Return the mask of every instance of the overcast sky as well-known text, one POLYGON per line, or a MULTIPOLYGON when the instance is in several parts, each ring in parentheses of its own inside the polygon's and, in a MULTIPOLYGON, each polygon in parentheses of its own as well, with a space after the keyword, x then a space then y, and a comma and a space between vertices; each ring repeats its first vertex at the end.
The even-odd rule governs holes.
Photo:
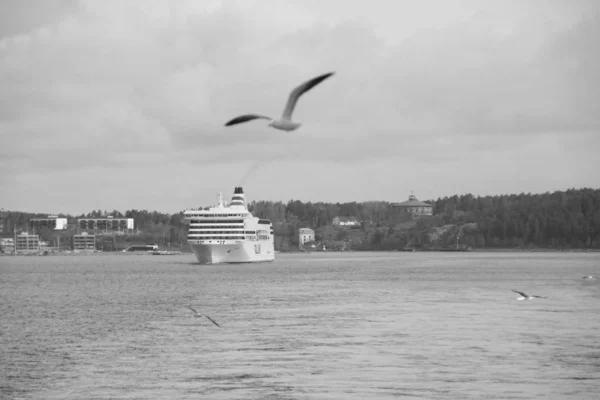
POLYGON ((229 200, 235 185, 243 184, 248 200, 359 201, 373 200, 404 201, 412 189, 420 200, 467 193, 478 195, 538 192, 600 186, 600 1, 423 0, 253 0, 103 1, 0 0, 0 207, 15 210, 74 214, 95 209, 146 209, 171 212, 214 203, 219 190, 229 200), (301 98, 293 116, 303 127, 291 133, 270 129, 264 119, 225 128, 224 122, 248 111, 279 117, 290 90, 309 78, 330 71, 337 73, 301 98))

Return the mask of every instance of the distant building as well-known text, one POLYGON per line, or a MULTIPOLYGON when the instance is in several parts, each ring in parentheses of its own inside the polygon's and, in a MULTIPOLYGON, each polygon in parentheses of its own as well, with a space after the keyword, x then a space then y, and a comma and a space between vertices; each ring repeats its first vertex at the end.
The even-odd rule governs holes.
POLYGON ((89 234, 85 232, 78 235, 73 235, 73 250, 95 250, 95 235, 89 234))
POLYGON ((301 228, 298 230, 299 234, 299 244, 302 245, 305 243, 310 242, 315 240, 315 231, 309 228, 301 228))
POLYGON ((40 247, 39 235, 32 235, 25 233, 16 236, 16 240, 15 244, 16 252, 20 252, 39 251, 40 247))
POLYGON ((109 217, 107 218, 79 218, 77 223, 80 230, 99 231, 119 231, 134 230, 134 222, 133 218, 115 218, 109 217))
POLYGON ((11 238, 3 238, 5 239, 0 239, 0 252, 7 253, 7 254, 15 252, 14 251, 14 240, 11 238))
POLYGON ((29 219, 28 224, 31 229, 35 232, 39 232, 39 229, 43 227, 47 227, 54 230, 67 230, 67 218, 60 218, 54 215, 50 215, 46 218, 33 218, 29 219))
POLYGON ((337 226, 346 226, 351 227, 356 226, 360 226, 360 221, 359 221, 354 217, 334 217, 332 221, 332 225, 337 226))
POLYGON ((429 215, 433 215, 433 206, 427 203, 422 202, 417 199, 412 193, 408 200, 403 202, 397 203, 392 203, 391 206, 394 211, 399 214, 410 214, 418 216, 429 215))

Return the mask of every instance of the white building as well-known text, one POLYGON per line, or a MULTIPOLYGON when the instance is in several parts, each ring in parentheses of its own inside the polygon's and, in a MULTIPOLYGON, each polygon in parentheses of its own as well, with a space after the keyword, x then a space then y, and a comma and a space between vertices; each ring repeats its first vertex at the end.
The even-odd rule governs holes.
POLYGON ((51 229, 56 230, 66 230, 68 225, 67 218, 60 218, 55 215, 50 215, 46 218, 33 218, 29 219, 28 223, 30 228, 31 228, 35 231, 39 231, 40 228, 45 226, 51 229))
POLYGON ((301 228, 297 231, 299 232, 299 244, 302 245, 305 243, 310 242, 315 240, 315 231, 309 228, 301 228))
POLYGON ((95 250, 96 246, 95 241, 95 235, 91 235, 86 232, 81 233, 83 234, 73 236, 73 250, 95 250))
POLYGON ((11 238, 3 238, 5 239, 0 239, 0 252, 9 253, 13 253, 14 251, 14 240, 11 238))
POLYGON ((360 226, 360 221, 353 217, 334 217, 332 221, 332 225, 336 226, 353 227, 360 226))
POLYGON ((134 222, 133 218, 117 218, 110 217, 106 218, 78 218, 78 227, 80 230, 103 231, 117 231, 134 230, 134 222))
POLYGON ((40 246, 39 235, 31 235, 26 233, 22 233, 16 236, 16 242, 15 244, 17 252, 24 251, 22 252, 36 251, 40 251, 40 246))

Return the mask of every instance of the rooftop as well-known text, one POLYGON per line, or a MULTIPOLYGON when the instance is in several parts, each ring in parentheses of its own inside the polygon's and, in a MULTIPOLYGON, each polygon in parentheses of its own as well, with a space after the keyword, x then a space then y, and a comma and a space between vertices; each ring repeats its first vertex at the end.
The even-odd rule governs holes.
POLYGON ((411 194, 408 200, 403 202, 397 203, 392 203, 392 206, 399 207, 432 207, 432 205, 430 204, 419 201, 415 196, 411 194))

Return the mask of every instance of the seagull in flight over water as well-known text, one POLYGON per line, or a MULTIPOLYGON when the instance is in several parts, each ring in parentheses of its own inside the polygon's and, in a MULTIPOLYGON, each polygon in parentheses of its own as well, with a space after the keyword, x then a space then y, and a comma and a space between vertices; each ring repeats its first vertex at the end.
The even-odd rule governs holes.
POLYGON ((511 289, 514 292, 520 295, 522 297, 518 297, 517 300, 531 300, 535 298, 548 298, 546 297, 534 295, 530 295, 526 293, 518 291, 511 289))
POLYGON ((211 321, 212 323, 218 327, 220 327, 220 325, 210 317, 207 315, 200 313, 191 307, 189 306, 185 306, 194 312, 195 313, 195 317, 204 317, 211 321))
POLYGON ((293 122, 291 119, 295 106, 301 95, 308 91, 320 83, 334 74, 334 72, 330 72, 311 79, 303 83, 294 89, 290 94, 285 108, 282 115, 281 119, 275 120, 267 116, 256 114, 248 114, 237 117, 227 122, 224 126, 230 126, 241 123, 250 121, 256 119, 266 119, 272 121, 268 126, 285 131, 292 131, 300 127, 302 123, 293 122))

